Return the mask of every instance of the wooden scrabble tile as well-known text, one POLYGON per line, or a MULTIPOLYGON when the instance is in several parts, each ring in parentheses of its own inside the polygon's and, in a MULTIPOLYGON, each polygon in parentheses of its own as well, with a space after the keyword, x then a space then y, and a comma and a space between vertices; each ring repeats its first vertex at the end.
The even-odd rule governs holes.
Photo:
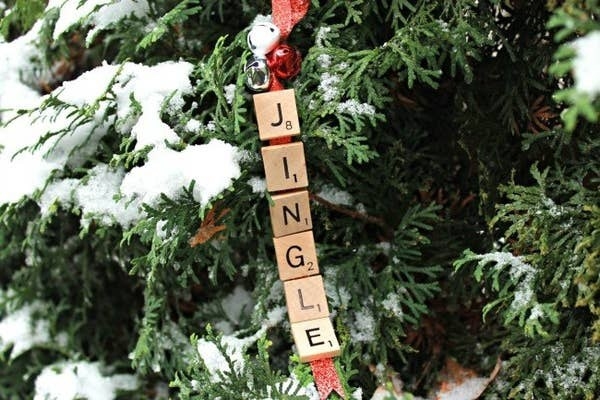
POLYGON ((319 273, 315 244, 312 230, 285 236, 277 238, 273 238, 280 280, 286 281, 312 275, 315 275, 319 273))
POLYGON ((308 182, 304 152, 304 147, 302 142, 295 142, 289 144, 266 146, 261 148, 266 179, 267 191, 271 192, 308 187, 308 182))
POLYGON ((289 319, 291 323, 305 321, 329 316, 329 311, 323 281, 321 274, 312 276, 288 281, 283 281, 289 319))
POLYGON ((286 136, 292 136, 300 134, 300 129, 296 106, 294 90, 289 88, 288 90, 273 91, 259 94, 253 96, 259 134, 260 140, 266 140, 286 136))
POLYGON ((301 362, 308 362, 320 359, 334 357, 340 355, 340 347, 331 322, 329 317, 319 319, 294 323, 291 324, 292 335, 294 339, 299 357, 301 362))
POLYGON ((270 209, 271 222, 274 236, 279 237, 296 233, 312 229, 312 224, 309 201, 308 190, 299 191, 272 196, 273 204, 270 209))

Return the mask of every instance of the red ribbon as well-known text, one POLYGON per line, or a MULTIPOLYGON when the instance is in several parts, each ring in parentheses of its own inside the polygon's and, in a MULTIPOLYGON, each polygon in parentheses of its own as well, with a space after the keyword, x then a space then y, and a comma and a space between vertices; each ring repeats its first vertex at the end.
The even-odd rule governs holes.
MULTIPOLYGON (((294 27, 306 14, 310 5, 310 0, 272 0, 272 21, 280 30, 281 38, 281 42, 285 41, 294 27)), ((269 89, 271 91, 284 89, 283 85, 273 73, 269 89)))
POLYGON ((272 0, 272 22, 280 29, 281 35, 281 40, 285 41, 295 25, 303 18, 307 12, 310 5, 310 0, 272 0))
POLYGON ((319 394, 321 400, 326 400, 333 390, 338 393, 342 398, 346 398, 345 394, 336 369, 331 358, 325 358, 310 362, 315 381, 319 394))
MULTIPOLYGON (((306 14, 310 5, 310 0, 272 0, 272 21, 280 30, 282 43, 288 37, 293 28, 306 14)), ((273 71, 278 67, 275 63, 268 66, 272 71, 271 76, 271 80, 268 91, 283 90, 284 86, 273 71)), ((270 145, 284 144, 292 142, 292 137, 283 137, 270 140, 270 145)), ((277 64, 285 63, 287 61, 278 61, 277 64)))

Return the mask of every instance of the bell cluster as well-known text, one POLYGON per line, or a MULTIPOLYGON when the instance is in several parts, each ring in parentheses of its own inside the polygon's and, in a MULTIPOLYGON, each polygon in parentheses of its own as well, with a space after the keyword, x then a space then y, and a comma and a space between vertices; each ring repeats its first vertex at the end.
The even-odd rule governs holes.
POLYGON ((252 58, 248 62, 245 67, 246 79, 246 85, 251 91, 258 92, 262 92, 268 90, 271 78, 271 73, 267 62, 266 55, 274 49, 279 44, 281 35, 280 30, 276 25, 268 22, 262 22, 253 25, 247 37, 247 42, 249 47, 253 54, 252 58))

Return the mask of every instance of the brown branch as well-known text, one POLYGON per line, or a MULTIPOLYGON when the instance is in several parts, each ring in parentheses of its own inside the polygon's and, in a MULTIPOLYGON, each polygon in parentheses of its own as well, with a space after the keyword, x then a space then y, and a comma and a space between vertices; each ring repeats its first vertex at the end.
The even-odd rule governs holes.
POLYGON ((332 210, 348 216, 354 219, 360 220, 369 223, 377 225, 381 227, 388 232, 394 232, 385 222, 382 218, 373 216, 351 209, 347 208, 331 202, 313 193, 309 194, 310 199, 332 210))

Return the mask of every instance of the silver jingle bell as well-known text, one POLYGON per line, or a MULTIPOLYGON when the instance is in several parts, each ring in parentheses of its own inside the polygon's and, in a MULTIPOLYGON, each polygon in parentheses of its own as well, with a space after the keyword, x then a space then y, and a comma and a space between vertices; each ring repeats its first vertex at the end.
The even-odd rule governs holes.
POLYGON ((265 58, 253 57, 246 65, 245 69, 246 79, 246 86, 252 91, 259 92, 268 90, 270 81, 270 72, 265 58))

